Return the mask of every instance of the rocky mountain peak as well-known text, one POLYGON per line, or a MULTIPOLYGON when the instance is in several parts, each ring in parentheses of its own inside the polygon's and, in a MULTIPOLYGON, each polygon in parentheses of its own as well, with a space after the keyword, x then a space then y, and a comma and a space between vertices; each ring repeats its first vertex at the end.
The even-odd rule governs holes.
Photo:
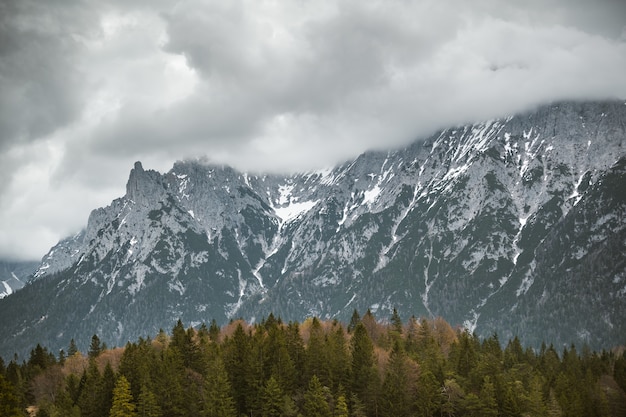
POLYGON ((145 206, 160 200, 164 194, 164 185, 162 179, 161 174, 153 170, 144 170, 141 162, 137 160, 130 172, 126 187, 126 198, 134 203, 145 206))
POLYGON ((354 309, 386 317, 395 307, 405 316, 443 316, 447 321, 489 337, 495 331, 505 340, 517 335, 528 345, 584 343, 601 348, 624 343, 626 308, 626 192, 626 106, 621 102, 557 103, 525 114, 447 129, 405 148, 387 152, 368 152, 333 169, 290 176, 256 176, 196 161, 177 162, 168 174, 144 169, 138 161, 130 172, 126 195, 93 212, 84 232, 59 244, 46 255, 37 273, 43 278, 0 301, 0 317, 20 317, 0 324, 0 334, 12 335, 0 343, 0 353, 27 347, 30 333, 49 346, 66 346, 70 338, 89 340, 95 329, 110 346, 169 327, 179 319, 194 325, 214 319, 221 323, 240 316, 254 322, 272 312, 288 320, 301 320, 311 315, 348 320, 354 309), (27 315, 19 306, 33 306, 27 315))

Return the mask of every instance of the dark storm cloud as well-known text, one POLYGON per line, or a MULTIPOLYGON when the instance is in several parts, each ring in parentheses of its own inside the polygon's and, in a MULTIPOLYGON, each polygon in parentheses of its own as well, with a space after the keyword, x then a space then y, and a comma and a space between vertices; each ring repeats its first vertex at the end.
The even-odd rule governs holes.
POLYGON ((86 96, 83 74, 80 69, 81 36, 87 35, 94 22, 88 11, 80 7, 54 2, 8 1, 0 3, 0 108, 0 149, 5 149, 12 144, 38 139, 79 118, 86 96))

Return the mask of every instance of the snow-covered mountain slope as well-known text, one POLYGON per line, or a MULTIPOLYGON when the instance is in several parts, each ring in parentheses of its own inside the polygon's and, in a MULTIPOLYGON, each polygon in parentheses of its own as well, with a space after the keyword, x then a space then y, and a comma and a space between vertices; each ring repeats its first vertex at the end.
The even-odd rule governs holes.
POLYGON ((191 325, 214 319, 222 323, 232 318, 258 319, 273 312, 288 320, 313 315, 347 319, 355 308, 385 317, 395 307, 405 315, 439 316, 482 334, 518 335, 529 344, 585 342, 600 348, 624 342, 626 309, 626 229, 625 222, 626 106, 624 102, 558 103, 527 114, 445 130, 401 150, 368 153, 333 169, 290 176, 256 176, 198 162, 178 162, 166 175, 145 169, 137 162, 131 172, 125 196, 92 213, 84 232, 58 243, 44 258, 33 283, 0 303, 0 315, 13 318, 3 325, 1 333, 12 335, 0 342, 0 354, 23 351, 35 341, 62 348, 72 337, 86 344, 95 331, 111 346, 170 327, 178 318, 191 325))
POLYGON ((34 272, 40 265, 36 262, 27 262, 5 261, 0 261, 0 299, 5 297, 24 287, 25 284, 31 279, 34 272))

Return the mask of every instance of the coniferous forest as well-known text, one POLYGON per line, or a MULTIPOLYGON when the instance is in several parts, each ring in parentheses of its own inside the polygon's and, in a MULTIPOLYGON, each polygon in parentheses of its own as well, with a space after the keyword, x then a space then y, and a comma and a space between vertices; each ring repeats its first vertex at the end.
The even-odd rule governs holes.
POLYGON ((518 339, 503 342, 495 335, 487 339, 480 339, 464 330, 454 329, 442 319, 401 319, 397 312, 378 321, 369 310, 361 318, 356 310, 349 324, 311 318, 302 323, 286 323, 272 315, 253 326, 239 320, 220 328, 215 322, 195 328, 186 328, 180 320, 170 332, 162 331, 153 338, 140 339, 123 347, 109 349, 94 335, 88 352, 79 352, 74 341, 57 355, 37 344, 26 361, 0 361, 0 416, 86 416, 90 417, 243 416, 365 417, 450 416, 626 416, 626 358, 621 350, 600 353, 573 346, 558 350, 551 346, 543 346, 538 351, 523 347, 518 339))

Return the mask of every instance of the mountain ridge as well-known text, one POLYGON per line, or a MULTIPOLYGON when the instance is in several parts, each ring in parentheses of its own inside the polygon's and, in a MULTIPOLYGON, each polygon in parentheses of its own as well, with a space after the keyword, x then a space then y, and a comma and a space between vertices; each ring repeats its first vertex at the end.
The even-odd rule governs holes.
MULTIPOLYGON (((2 330, 14 336, 13 342, 0 343, 0 353, 27 340, 22 329, 40 329, 54 321, 45 335, 51 346, 66 346, 68 336, 83 340, 90 324, 111 344, 123 344, 128 339, 166 327, 179 318, 193 325, 215 318, 220 323, 241 316, 253 321, 272 313, 297 321, 309 315, 347 320, 354 308, 389 315, 394 306, 409 314, 440 317, 486 336, 495 331, 507 338, 518 334, 528 343, 538 345, 545 339, 555 343, 620 344, 620 314, 626 313, 626 261, 623 188, 626 128, 626 107, 622 101, 554 104, 524 114, 445 130, 401 149, 387 152, 369 152, 332 169, 286 176, 245 174, 226 166, 213 166, 191 161, 177 162, 167 174, 145 169, 138 161, 130 172, 126 195, 91 213, 86 230, 61 242, 44 257, 32 285, 52 290, 25 289, 9 297, 36 298, 37 291, 50 292, 69 303, 74 292, 82 294, 81 306, 49 314, 45 308, 2 330), (572 300, 557 290, 571 281, 578 283, 567 291, 586 314, 578 329, 570 313, 572 300), (84 317, 78 331, 60 320, 67 315, 84 317), (610 302, 606 312, 585 305, 591 302, 610 302), (552 260, 562 253, 570 270, 552 260), (586 284, 583 274, 594 275, 586 284)), ((0 312, 11 315, 11 303, 1 302, 0 312)))

